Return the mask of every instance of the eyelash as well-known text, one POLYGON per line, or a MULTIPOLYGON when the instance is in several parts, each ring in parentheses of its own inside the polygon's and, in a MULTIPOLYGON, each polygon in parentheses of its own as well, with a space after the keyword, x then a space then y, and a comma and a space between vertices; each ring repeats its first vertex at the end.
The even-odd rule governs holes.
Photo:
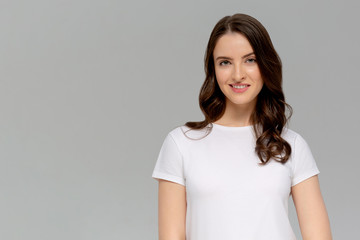
MULTIPOLYGON (((231 63, 227 60, 223 61, 218 64, 221 66, 224 64, 222 63, 228 62, 226 63, 231 63)), ((252 63, 256 62, 256 59, 254 58, 250 58, 245 61, 252 60, 254 61, 250 63, 252 63)))

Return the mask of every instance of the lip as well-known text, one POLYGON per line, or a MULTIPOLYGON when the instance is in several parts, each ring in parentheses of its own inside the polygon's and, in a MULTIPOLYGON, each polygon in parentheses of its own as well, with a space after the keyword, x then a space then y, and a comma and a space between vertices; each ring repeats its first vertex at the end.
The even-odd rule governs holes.
POLYGON ((238 93, 242 93, 246 91, 250 86, 249 84, 231 84, 229 85, 234 92, 238 93), (233 88, 233 85, 238 86, 243 85, 247 85, 247 87, 243 88, 238 88, 240 89, 236 88, 233 88))

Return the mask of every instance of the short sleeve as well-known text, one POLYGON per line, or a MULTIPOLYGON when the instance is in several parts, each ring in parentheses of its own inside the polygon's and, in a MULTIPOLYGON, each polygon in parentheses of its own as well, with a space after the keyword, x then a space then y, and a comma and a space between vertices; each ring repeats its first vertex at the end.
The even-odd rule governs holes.
POLYGON ((159 154, 151 177, 157 180, 162 179, 174 182, 185 186, 184 170, 183 165, 183 158, 176 143, 170 133, 166 137, 163 143, 159 154))
POLYGON ((311 177, 320 173, 310 148, 306 141, 301 135, 297 134, 294 145, 294 153, 292 165, 292 182, 291 186, 293 186, 311 177))

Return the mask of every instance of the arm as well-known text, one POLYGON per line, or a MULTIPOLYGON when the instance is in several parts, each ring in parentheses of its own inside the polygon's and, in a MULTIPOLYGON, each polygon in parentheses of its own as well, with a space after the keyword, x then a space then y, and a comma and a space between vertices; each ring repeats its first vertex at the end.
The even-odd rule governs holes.
POLYGON ((332 240, 332 238, 329 220, 325 204, 322 197, 319 184, 318 176, 315 175, 295 185, 291 188, 292 196, 296 210, 298 218, 300 228, 303 240, 332 240))
POLYGON ((186 232, 185 233, 186 221, 186 189, 183 185, 169 181, 160 179, 159 181, 158 208, 158 212, 159 240, 185 240, 186 232))

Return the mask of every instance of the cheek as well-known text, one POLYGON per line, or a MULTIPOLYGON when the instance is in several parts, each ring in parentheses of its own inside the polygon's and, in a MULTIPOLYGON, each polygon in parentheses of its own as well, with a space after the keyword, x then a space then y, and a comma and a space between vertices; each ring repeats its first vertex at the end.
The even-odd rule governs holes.
POLYGON ((260 76, 260 72, 258 68, 258 67, 251 67, 247 69, 247 73, 254 77, 258 76, 259 74, 260 76))
POLYGON ((259 69, 255 68, 254 69, 250 69, 249 68, 248 73, 254 81, 258 82, 261 86, 263 83, 262 77, 260 72, 259 69))
POLYGON ((219 83, 225 83, 227 81, 229 73, 230 72, 225 69, 220 69, 222 70, 216 69, 215 70, 215 74, 216 78, 219 83))

